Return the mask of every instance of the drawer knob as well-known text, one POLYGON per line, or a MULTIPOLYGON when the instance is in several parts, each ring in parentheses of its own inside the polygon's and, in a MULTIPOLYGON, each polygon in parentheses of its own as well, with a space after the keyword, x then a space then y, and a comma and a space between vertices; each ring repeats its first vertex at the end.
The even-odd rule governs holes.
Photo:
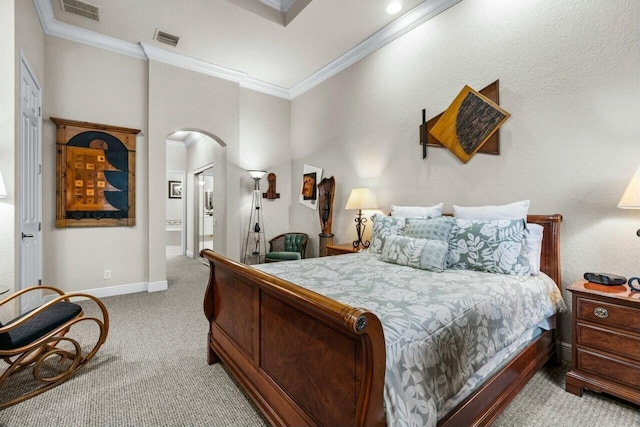
POLYGON ((596 309, 595 307, 593 314, 597 317, 603 319, 607 318, 608 316, 608 312, 606 308, 601 307, 597 307, 596 309))

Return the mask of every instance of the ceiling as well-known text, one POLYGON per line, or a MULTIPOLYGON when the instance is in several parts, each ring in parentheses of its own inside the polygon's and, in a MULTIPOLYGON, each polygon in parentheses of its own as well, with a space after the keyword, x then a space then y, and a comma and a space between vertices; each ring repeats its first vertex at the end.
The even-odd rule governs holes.
POLYGON ((310 87, 325 79, 319 74, 333 66, 333 75, 350 64, 344 59, 351 57, 353 63, 412 28, 461 0, 401 0, 403 8, 397 15, 389 15, 385 10, 390 0, 297 0, 294 5, 290 0, 137 0, 88 0, 99 9, 99 22, 63 11, 60 0, 34 0, 45 32, 57 36, 55 28, 63 27, 66 38, 94 38, 104 36, 126 42, 133 49, 143 47, 147 58, 150 53, 168 55, 188 61, 198 60, 209 66, 220 67, 231 75, 230 79, 238 81, 249 80, 257 85, 271 85, 290 99, 289 92, 301 86, 310 87), (154 40, 156 29, 181 37, 175 48, 154 40), (287 23, 285 15, 295 12, 287 23), (280 16, 283 22, 276 22, 275 16, 280 16), (371 45, 366 52, 363 45, 371 45))

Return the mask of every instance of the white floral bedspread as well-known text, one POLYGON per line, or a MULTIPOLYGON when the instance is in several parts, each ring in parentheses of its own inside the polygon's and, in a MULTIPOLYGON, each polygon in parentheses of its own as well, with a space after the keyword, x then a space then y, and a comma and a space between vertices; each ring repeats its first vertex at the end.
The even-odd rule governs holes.
POLYGON ((544 274, 525 278, 465 270, 448 270, 438 273, 382 262, 375 255, 364 253, 258 265, 254 267, 351 306, 365 308, 376 314, 382 322, 386 346, 385 405, 388 426, 435 426, 446 401, 457 394, 471 376, 499 351, 513 343, 525 332, 546 318, 566 309, 560 292, 552 280, 544 274))

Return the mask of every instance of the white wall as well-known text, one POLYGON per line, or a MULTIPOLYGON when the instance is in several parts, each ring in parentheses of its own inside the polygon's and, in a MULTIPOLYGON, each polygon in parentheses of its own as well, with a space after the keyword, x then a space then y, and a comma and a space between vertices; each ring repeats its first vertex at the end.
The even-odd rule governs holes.
POLYGON ((8 199, 0 199, 0 286, 6 286, 13 290, 15 283, 15 229, 15 181, 14 177, 15 171, 16 142, 15 113, 16 61, 15 31, 14 20, 15 13, 13 1, 1 1, 0 6, 0 75, 4 76, 0 80, 0 132, 3 136, 0 140, 0 169, 9 195, 8 199))
MULTIPOLYGON (((562 238, 562 269, 564 286, 581 278, 585 271, 605 271, 629 276, 640 273, 640 240, 634 234, 640 223, 640 213, 615 208, 630 178, 640 164, 640 48, 640 3, 629 1, 574 1, 534 0, 519 2, 500 0, 465 0, 292 101, 291 138, 293 157, 291 191, 297 192, 304 162, 323 168, 326 176, 335 175, 337 192, 334 207, 334 231, 337 243, 355 239, 354 212, 343 210, 350 190, 355 187, 370 187, 377 195, 379 207, 388 213, 391 204, 432 205, 443 201, 448 212, 453 204, 466 205, 499 204, 529 198, 533 214, 563 213, 562 238), (465 166, 444 148, 429 148, 428 160, 423 160, 418 140, 422 108, 426 108, 428 119, 444 111, 465 84, 479 89, 500 78, 500 104, 513 115, 501 129, 501 156, 476 155, 465 166)), ((320 230, 316 212, 293 202, 290 227, 315 235, 320 230)), ((568 315, 564 317, 562 329, 566 342, 569 338, 568 315)))
MULTIPOLYGON (((44 281, 65 290, 83 290, 147 282, 147 253, 148 213, 146 196, 148 192, 147 169, 148 144, 147 136, 147 65, 145 61, 53 37, 46 36, 46 68, 47 90, 45 96, 43 134, 43 221, 44 243, 44 281), (136 223, 135 227, 55 228, 56 160, 55 125, 49 120, 49 116, 133 128, 142 129, 136 140, 136 223), (112 270, 112 280, 103 280, 104 269, 112 270)), ((163 190, 167 182, 164 176, 158 181, 163 190)), ((161 214, 162 223, 164 232, 164 218, 161 214)))
MULTIPOLYGON (((289 213, 291 202, 290 182, 291 178, 290 127, 290 101, 242 88, 240 88, 240 164, 244 170, 267 170, 267 172, 276 174, 276 189, 281 198, 272 200, 262 199, 265 237, 268 240, 277 235, 291 230, 289 223, 289 213)), ((243 251, 246 241, 246 233, 248 232, 254 182, 246 172, 241 176, 241 203, 240 207, 242 246, 243 251)), ((266 192, 268 187, 267 176, 260 181, 261 192, 266 192)))

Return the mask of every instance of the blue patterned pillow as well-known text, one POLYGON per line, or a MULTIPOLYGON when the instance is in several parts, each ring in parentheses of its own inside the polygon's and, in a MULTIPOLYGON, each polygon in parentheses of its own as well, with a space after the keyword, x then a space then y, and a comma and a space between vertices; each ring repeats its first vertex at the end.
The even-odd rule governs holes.
POLYGON ((412 238, 404 236, 393 235, 384 239, 383 249, 380 258, 382 261, 416 268, 438 272, 442 272, 446 267, 446 258, 448 251, 448 245, 447 241, 437 240, 412 238))
POLYGON ((429 219, 411 218, 407 218, 403 236, 425 239, 449 241, 451 233, 455 220, 450 217, 438 217, 440 218, 429 219))
POLYGON ((525 221, 521 219, 517 220, 476 220, 456 219, 449 243, 449 250, 447 262, 448 268, 484 271, 493 273, 527 275, 531 272, 525 251, 524 242, 526 230, 525 221))
POLYGON ((370 252, 376 254, 381 254, 384 239, 390 236, 399 235, 403 235, 405 224, 405 218, 401 217, 391 217, 378 214, 375 214, 372 218, 374 222, 369 249, 370 252))

